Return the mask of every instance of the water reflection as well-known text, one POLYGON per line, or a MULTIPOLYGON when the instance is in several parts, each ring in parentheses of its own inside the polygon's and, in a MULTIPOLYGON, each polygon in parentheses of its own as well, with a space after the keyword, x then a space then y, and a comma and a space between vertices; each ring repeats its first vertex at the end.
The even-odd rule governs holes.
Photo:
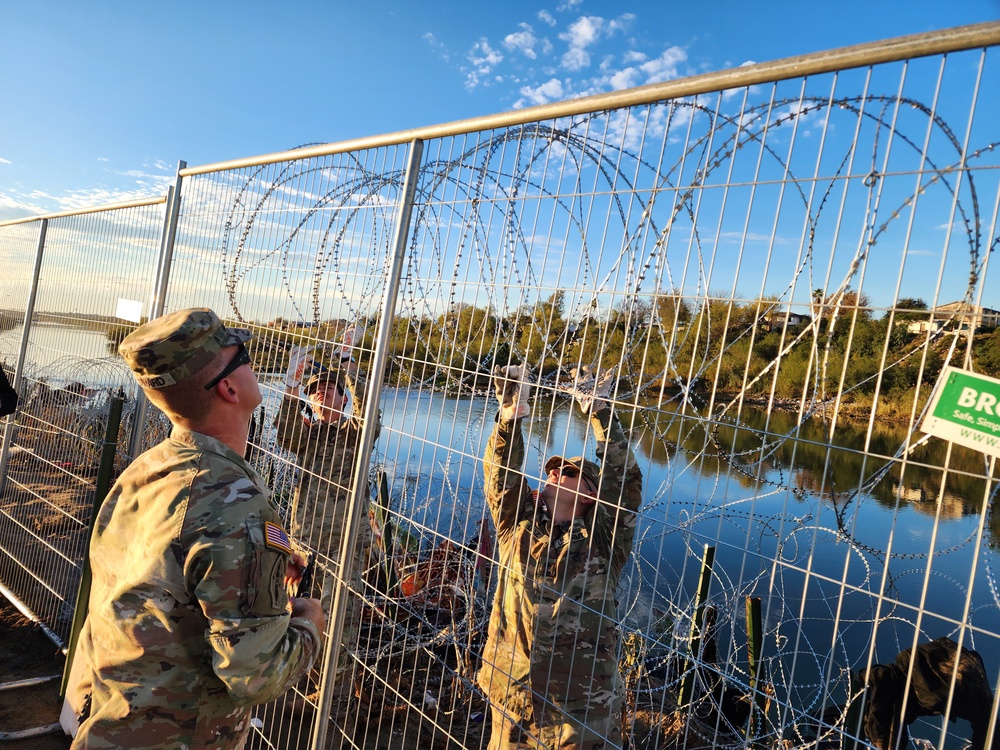
MULTIPOLYGON (((910 505, 913 511, 952 520, 980 513, 996 482, 995 471, 990 482, 983 454, 933 438, 912 448, 905 460, 899 456, 902 447, 920 437, 920 432, 911 437, 905 428, 876 422, 869 435, 868 424, 840 420, 831 439, 830 423, 815 417, 800 423, 794 413, 745 406, 737 420, 714 421, 689 412, 679 413, 642 409, 640 418, 648 428, 641 433, 640 443, 654 464, 666 465, 680 453, 699 456, 699 469, 711 473, 730 473, 745 488, 768 485, 826 497, 836 503, 847 502, 860 494, 893 510, 900 502, 910 505)), ((1000 528, 994 528, 990 537, 995 541, 1000 528)))

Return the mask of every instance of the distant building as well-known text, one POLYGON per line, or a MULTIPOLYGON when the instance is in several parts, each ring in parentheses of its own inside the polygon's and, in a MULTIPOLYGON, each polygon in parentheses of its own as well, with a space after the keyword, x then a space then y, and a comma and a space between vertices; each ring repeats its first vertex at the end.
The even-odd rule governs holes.
POLYGON ((951 327, 955 327, 959 330, 971 330, 993 329, 1000 326, 1000 311, 970 304, 963 301, 958 301, 935 307, 932 312, 935 319, 940 318, 951 327))
POLYGON ((938 306, 926 312, 927 320, 912 320, 907 323, 907 332, 917 334, 928 333, 935 334, 940 332, 946 328, 951 330, 968 331, 992 330, 1000 326, 1000 311, 985 307, 972 305, 962 301, 957 301, 938 306))
POLYGON ((932 318, 928 320, 910 321, 907 325, 907 332, 916 334, 927 333, 935 334, 940 332, 944 327, 945 321, 942 319, 936 319, 932 318))
POLYGON ((797 314, 789 311, 785 312, 776 311, 765 315, 764 326, 769 331, 780 331, 785 328, 794 328, 802 325, 812 320, 810 316, 797 314))

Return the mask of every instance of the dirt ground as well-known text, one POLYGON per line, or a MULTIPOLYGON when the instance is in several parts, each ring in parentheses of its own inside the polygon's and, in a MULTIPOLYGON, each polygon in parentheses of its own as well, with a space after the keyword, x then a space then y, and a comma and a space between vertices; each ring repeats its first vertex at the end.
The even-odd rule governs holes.
MULTIPOLYGON (((0 684, 54 675, 58 678, 37 685, 0 690, 0 747, 4 750, 64 750, 70 746, 70 739, 61 730, 20 740, 6 740, 5 734, 57 723, 62 703, 58 694, 64 662, 63 654, 38 626, 25 617, 4 598, 0 596, 0 684)), ((479 747, 482 741, 482 723, 448 720, 448 715, 463 715, 447 700, 448 688, 432 678, 428 681, 431 663, 412 664, 404 678, 412 681, 416 675, 412 672, 423 673, 424 680, 413 680, 422 689, 439 690, 440 712, 431 712, 422 720, 407 715, 407 705, 394 706, 388 696, 371 694, 370 688, 359 702, 354 720, 354 741, 370 750, 415 748, 479 747), (440 728, 449 726, 451 737, 462 739, 460 744, 447 740, 440 728)), ((308 728, 312 715, 308 710, 300 714, 292 711, 282 719, 267 713, 269 727, 265 732, 278 747, 292 748, 308 746, 308 728)), ((486 706, 479 706, 481 716, 486 706)))
MULTIPOLYGON (((62 653, 38 626, 25 617, 5 599, 0 596, 0 685, 32 678, 59 675, 56 679, 32 686, 0 690, 0 733, 9 733, 57 723, 61 704, 58 694, 64 661, 62 653)), ((19 740, 6 741, 2 743, 3 750, 58 750, 70 747, 70 738, 60 731, 19 740)))

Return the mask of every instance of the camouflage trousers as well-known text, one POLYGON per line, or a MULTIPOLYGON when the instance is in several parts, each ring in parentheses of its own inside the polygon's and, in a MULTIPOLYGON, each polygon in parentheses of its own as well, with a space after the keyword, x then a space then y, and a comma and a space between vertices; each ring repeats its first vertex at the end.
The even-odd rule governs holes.
POLYGON ((491 732, 488 750, 609 750, 621 748, 623 743, 621 722, 622 702, 617 695, 610 704, 593 707, 583 701, 566 703, 558 706, 536 698, 531 705, 518 707, 515 701, 503 701, 504 706, 491 702, 491 732))

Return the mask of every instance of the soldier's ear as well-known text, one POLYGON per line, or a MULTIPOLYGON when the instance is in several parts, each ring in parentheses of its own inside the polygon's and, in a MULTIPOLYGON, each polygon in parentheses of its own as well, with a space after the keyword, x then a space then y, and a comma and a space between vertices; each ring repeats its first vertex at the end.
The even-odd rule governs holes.
POLYGON ((228 403, 238 403, 240 399, 239 391, 230 384, 228 378, 225 378, 212 389, 214 393, 228 403))

